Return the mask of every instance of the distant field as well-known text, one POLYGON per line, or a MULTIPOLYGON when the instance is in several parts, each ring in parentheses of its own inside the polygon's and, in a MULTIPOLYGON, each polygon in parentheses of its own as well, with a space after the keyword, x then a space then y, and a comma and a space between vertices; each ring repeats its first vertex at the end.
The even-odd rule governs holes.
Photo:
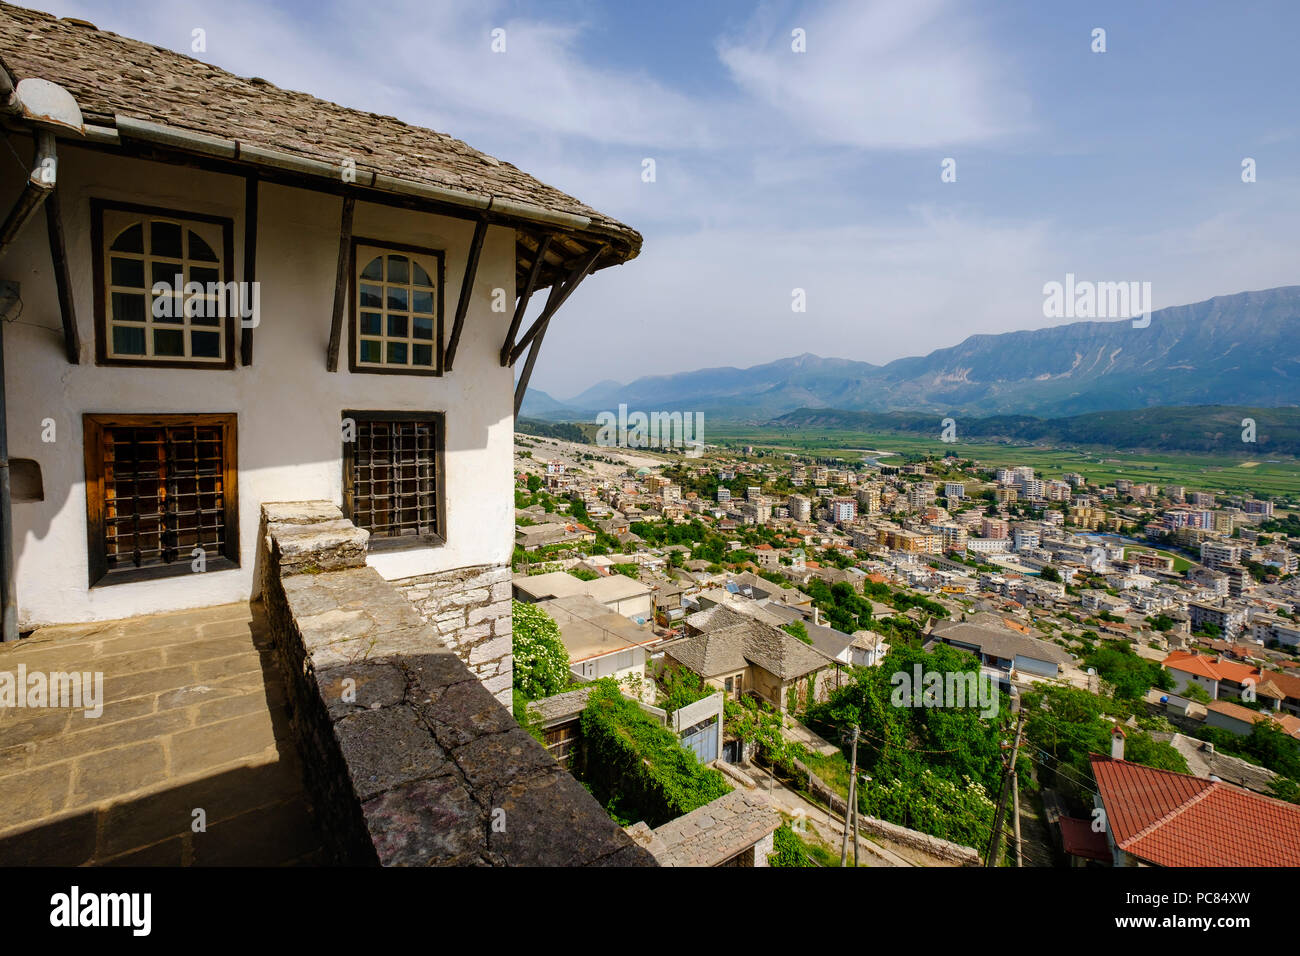
POLYGON ((1065 472, 1078 472, 1094 483, 1109 484, 1118 478, 1184 485, 1193 490, 1272 495, 1300 499, 1300 462, 1292 459, 1275 461, 1221 456, 1139 452, 1085 451, 1002 444, 954 443, 894 433, 870 433, 845 430, 812 429, 802 432, 787 432, 717 424, 708 429, 708 442, 739 442, 777 451, 860 460, 862 448, 893 452, 901 456, 930 454, 941 457, 949 453, 976 459, 988 467, 1030 465, 1048 477, 1058 477, 1065 472))

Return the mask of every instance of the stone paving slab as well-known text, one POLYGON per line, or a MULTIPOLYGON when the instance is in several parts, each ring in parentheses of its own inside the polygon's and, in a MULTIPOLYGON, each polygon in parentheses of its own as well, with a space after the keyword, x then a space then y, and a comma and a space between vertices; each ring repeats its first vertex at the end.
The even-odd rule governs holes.
POLYGON ((320 840, 303 789, 301 762, 290 734, 283 683, 272 655, 261 605, 234 604, 111 622, 47 627, 16 643, 0 646, 0 672, 97 672, 103 675, 102 714, 87 718, 82 707, 0 707, 0 864, 259 865, 320 861, 320 840), (206 829, 194 830, 194 810, 206 816, 206 829))

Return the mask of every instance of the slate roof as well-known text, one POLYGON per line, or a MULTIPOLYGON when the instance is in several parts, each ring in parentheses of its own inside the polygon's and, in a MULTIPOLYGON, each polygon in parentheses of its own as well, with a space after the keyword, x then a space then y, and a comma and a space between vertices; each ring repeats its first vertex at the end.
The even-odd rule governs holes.
POLYGON ((1074 660, 1067 652, 1055 645, 1008 629, 988 627, 966 622, 936 624, 931 633, 933 637, 944 641, 980 647, 985 654, 1008 660, 1021 656, 1064 666, 1069 665, 1074 660))
POLYGON ((756 844, 781 826, 781 816, 763 796, 737 789, 650 832, 643 823, 628 829, 629 834, 651 852, 662 866, 684 866, 707 867, 719 865, 756 844))
MULTIPOLYGON (((0 3, 0 58, 16 79, 36 77, 60 84, 76 98, 87 123, 113 129, 118 115, 288 153, 338 167, 343 159, 353 159, 364 184, 370 171, 414 183, 457 190, 483 197, 528 204, 590 220, 590 229, 617 240, 617 262, 635 257, 642 243, 638 232, 516 168, 444 133, 408 124, 397 118, 344 107, 304 93, 282 89, 258 78, 243 78, 180 53, 97 29, 87 23, 0 3)), ((604 258, 598 266, 614 263, 604 258)))
POLYGON ((743 669, 749 664, 757 665, 785 682, 832 665, 827 657, 778 628, 756 621, 750 620, 688 638, 665 647, 665 654, 701 676, 709 678, 743 669))
POLYGON ((1161 866, 1300 867, 1300 807, 1225 784, 1093 754, 1090 762, 1113 837, 1118 847, 1143 860, 1161 866))

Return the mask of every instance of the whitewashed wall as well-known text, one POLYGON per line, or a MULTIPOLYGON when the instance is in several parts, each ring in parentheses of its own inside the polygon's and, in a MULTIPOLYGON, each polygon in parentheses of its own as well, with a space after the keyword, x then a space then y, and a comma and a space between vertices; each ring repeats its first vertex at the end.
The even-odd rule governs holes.
MULTIPOLYGON (((0 278, 20 281, 24 312, 4 329, 10 456, 36 459, 43 473, 45 501, 13 504, 19 611, 21 624, 99 620, 248 599, 253 592, 259 504, 271 500, 342 499, 340 416, 344 408, 446 412, 446 545, 372 556, 371 563, 388 579, 508 562, 513 534, 512 473, 513 375, 497 361, 510 313, 491 312, 492 288, 505 288, 510 306, 514 295, 514 236, 508 227, 489 228, 454 372, 442 377, 352 374, 347 370, 346 331, 337 373, 325 371, 342 200, 305 190, 262 184, 260 197, 257 277, 261 284, 261 325, 256 329, 253 366, 224 370, 145 369, 95 366, 90 199, 95 198, 134 202, 230 217, 234 220, 234 276, 242 278, 244 183, 236 177, 64 147, 60 156, 59 180, 82 346, 81 365, 69 366, 65 357, 43 214, 35 218, 0 263, 0 278), (241 568, 89 589, 81 415, 87 413, 237 412, 241 568), (42 419, 56 421, 57 441, 42 443, 42 419)), ((354 235, 445 250, 444 338, 449 335, 473 228, 469 222, 359 202, 354 217, 354 235)), ((0 191, 6 211, 17 194, 17 177, 8 178, 0 191)))

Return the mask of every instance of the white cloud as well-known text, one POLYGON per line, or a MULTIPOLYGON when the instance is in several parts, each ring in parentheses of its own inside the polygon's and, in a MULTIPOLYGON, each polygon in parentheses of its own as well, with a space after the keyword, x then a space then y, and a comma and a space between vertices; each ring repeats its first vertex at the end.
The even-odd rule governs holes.
POLYGON ((998 45, 983 35, 979 25, 949 0, 839 0, 824 6, 779 14, 771 7, 762 8, 740 36, 719 42, 719 55, 741 88, 776 111, 802 133, 822 141, 871 148, 928 148, 990 141, 1024 126, 1029 100, 1009 87, 994 56, 998 45), (807 52, 791 52, 791 30, 797 27, 806 30, 807 52))

